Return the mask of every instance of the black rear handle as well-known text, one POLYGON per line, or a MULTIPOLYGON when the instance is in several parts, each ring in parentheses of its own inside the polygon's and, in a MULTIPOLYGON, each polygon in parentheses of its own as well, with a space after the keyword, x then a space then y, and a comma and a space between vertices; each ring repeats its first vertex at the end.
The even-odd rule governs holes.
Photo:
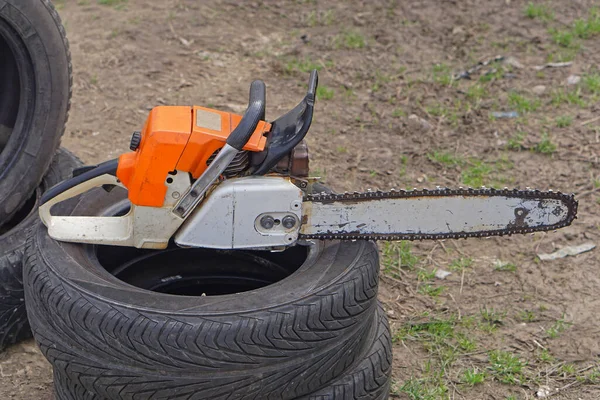
POLYGON ((265 118, 266 96, 266 87, 263 81, 257 80, 251 83, 249 99, 249 105, 242 118, 239 124, 229 136, 227 140, 227 144, 233 147, 240 152, 247 143, 254 132, 259 122, 265 118))

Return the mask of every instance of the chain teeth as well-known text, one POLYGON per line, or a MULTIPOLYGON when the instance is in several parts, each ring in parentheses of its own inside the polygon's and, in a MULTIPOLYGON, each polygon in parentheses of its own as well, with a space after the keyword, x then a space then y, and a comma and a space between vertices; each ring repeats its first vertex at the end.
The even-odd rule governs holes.
POLYGON ((482 196, 494 196, 513 197, 527 199, 535 198, 544 199, 555 199, 560 200, 566 204, 569 210, 567 216, 561 223, 533 228, 521 228, 517 227, 494 231, 485 231, 469 233, 415 234, 395 234, 387 235, 375 234, 320 234, 300 235, 300 239, 331 240, 381 240, 385 241, 408 240, 412 241, 492 237, 497 236, 509 236, 513 234, 526 234, 541 231, 553 231, 570 225, 577 216, 578 203, 573 194, 566 194, 550 190, 545 192, 535 189, 522 190, 505 188, 501 189, 487 188, 483 187, 478 189, 470 188, 462 188, 454 189, 438 187, 433 190, 424 189, 404 190, 397 190, 393 189, 388 192, 376 191, 358 192, 338 194, 325 193, 311 194, 305 194, 304 202, 340 202, 373 199, 411 198, 433 196, 463 196, 467 197, 482 196))

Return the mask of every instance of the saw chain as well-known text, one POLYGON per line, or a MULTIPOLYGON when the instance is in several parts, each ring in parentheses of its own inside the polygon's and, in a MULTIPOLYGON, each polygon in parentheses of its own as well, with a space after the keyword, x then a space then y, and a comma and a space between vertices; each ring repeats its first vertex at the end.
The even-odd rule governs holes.
POLYGON ((322 203, 338 203, 351 205, 353 203, 375 199, 396 199, 426 197, 445 197, 449 196, 480 197, 502 196, 514 198, 531 199, 555 199, 564 202, 568 208, 568 214, 560 223, 531 228, 515 226, 500 230, 473 232, 451 232, 435 234, 412 234, 408 233, 387 235, 377 234, 335 233, 311 234, 300 234, 300 239, 328 240, 379 240, 388 241, 407 240, 411 241, 420 240, 430 240, 476 238, 517 234, 525 234, 540 231, 550 231, 569 226, 576 219, 578 203, 573 194, 567 194, 551 191, 508 189, 496 189, 483 187, 478 189, 468 188, 451 189, 447 188, 405 190, 377 191, 358 192, 338 194, 330 193, 305 194, 303 202, 322 203))

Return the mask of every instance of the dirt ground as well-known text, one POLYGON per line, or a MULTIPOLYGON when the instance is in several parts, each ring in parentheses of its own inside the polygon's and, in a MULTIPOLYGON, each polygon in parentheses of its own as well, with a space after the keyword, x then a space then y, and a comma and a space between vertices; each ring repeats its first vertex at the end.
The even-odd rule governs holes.
MULTIPOLYGON (((600 399, 600 249, 554 261, 540 261, 536 255, 568 246, 598 242, 600 191, 600 15, 591 0, 528 2, 513 0, 266 1, 122 0, 57 0, 71 42, 74 70, 73 108, 63 144, 88 163, 102 162, 127 150, 131 133, 140 128, 152 106, 197 104, 240 113, 245 108, 250 80, 263 79, 267 84, 267 118, 274 119, 295 105, 303 97, 310 68, 319 68, 321 89, 309 141, 312 171, 337 190, 353 190, 448 186, 530 187, 576 193, 580 202, 579 217, 571 227, 555 232, 518 237, 420 243, 382 244, 382 280, 380 296, 387 309, 394 337, 393 399, 529 399, 551 395, 553 399, 600 399), (472 73, 471 79, 452 80, 453 74, 498 56, 505 58, 472 73), (493 118, 491 112, 518 111, 519 118, 493 118), (535 69, 547 62, 572 61, 572 65, 535 69), (452 272, 444 280, 437 278, 433 272, 452 272)), ((51 370, 32 342, 16 346, 0 356, 0 399, 52 399, 51 370)))

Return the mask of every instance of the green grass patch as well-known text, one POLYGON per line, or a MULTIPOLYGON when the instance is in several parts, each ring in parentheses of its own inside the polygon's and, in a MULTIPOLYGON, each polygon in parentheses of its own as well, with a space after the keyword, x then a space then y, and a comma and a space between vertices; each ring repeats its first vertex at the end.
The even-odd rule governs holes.
MULTIPOLYGON (((392 338, 396 342, 402 341, 404 345, 419 344, 429 355, 419 368, 420 374, 413 376, 393 389, 394 394, 420 400, 448 399, 448 386, 460 383, 463 388, 478 386, 491 379, 505 384, 518 385, 532 382, 528 377, 527 363, 516 354, 501 350, 487 351, 488 361, 485 367, 460 367, 472 363, 469 357, 477 350, 476 336, 486 334, 485 330, 477 329, 476 317, 468 316, 461 318, 454 314, 432 315, 428 311, 415 320, 402 325, 392 338)), ((486 309, 480 314, 492 324, 497 324, 498 315, 505 316, 492 309, 486 309)))
POLYGON ((591 383, 594 384, 598 384, 600 381, 600 371, 597 369, 590 371, 586 376, 586 380, 591 383))
POLYGON ((487 96, 487 90, 484 86, 480 85, 471 85, 467 90, 466 95, 468 99, 474 103, 478 103, 484 98, 487 96))
POLYGON ((555 90, 552 95, 551 105, 558 106, 564 104, 571 105, 575 105, 583 107, 587 104, 582 97, 580 88, 573 90, 555 90))
POLYGON ((554 339, 558 337, 567 329, 573 324, 566 322, 565 321, 565 320, 561 318, 553 323, 554 324, 545 331, 550 339, 554 339))
POLYGON ((517 317, 520 321, 525 322, 531 322, 535 321, 536 317, 534 312, 529 310, 523 310, 518 313, 517 317))
POLYGON ((557 144, 553 143, 548 133, 543 133, 540 142, 538 142, 535 146, 533 150, 537 153, 550 155, 557 151, 557 144))
POLYGON ((556 127, 560 128, 564 128, 572 125, 573 119, 573 117, 569 116, 560 116, 555 119, 555 121, 556 127))
MULTIPOLYGON (((600 34, 600 13, 597 7, 590 9, 587 18, 578 19, 573 22, 571 26, 561 29, 551 28, 549 31, 553 42, 562 48, 570 51, 566 53, 553 54, 549 62, 558 61, 571 61, 581 48, 579 39, 588 40, 600 34)), ((535 7, 530 11, 535 15, 535 7)))
POLYGON ((334 96, 334 90, 325 86, 320 86, 317 88, 317 92, 316 94, 318 99, 325 100, 331 100, 334 96))
POLYGON ((309 27, 322 26, 329 26, 334 22, 335 18, 333 10, 328 10, 323 12, 319 12, 314 10, 307 15, 306 19, 306 23, 309 27))
POLYGON ((537 353, 536 357, 539 362, 546 363, 553 363, 555 362, 555 358, 547 349, 543 349, 537 353))
POLYGON ((299 72, 308 73, 315 69, 319 71, 325 68, 331 68, 335 64, 331 61, 317 60, 313 60, 308 58, 300 59, 296 58, 292 58, 287 61, 284 66, 285 73, 299 72))
POLYGON ((469 109, 467 104, 463 104, 460 100, 456 100, 452 106, 447 106, 442 103, 435 103, 427 105, 425 109, 428 114, 434 117, 444 117, 448 121, 455 127, 458 123, 460 118, 459 113, 465 108, 469 109))
POLYGON ((474 386, 483 383, 485 380, 485 372, 480 371, 476 368, 470 368, 462 372, 461 378, 461 382, 470 386, 474 386))
POLYGON ((497 331, 498 325, 487 322, 482 322, 478 324, 478 329, 485 333, 489 335, 493 334, 497 331))
POLYGON ((480 314, 481 318, 484 322, 498 326, 503 324, 503 321, 506 316, 506 312, 502 312, 498 311, 493 308, 483 307, 485 308, 480 309, 480 314))
POLYGON ((426 282, 432 280, 435 276, 435 270, 431 271, 429 271, 423 268, 420 268, 417 272, 417 280, 420 282, 426 282))
POLYGON ((554 13, 549 9, 548 5, 544 4, 538 4, 531 2, 529 2, 526 7, 524 11, 525 16, 531 19, 540 19, 546 21, 552 20, 554 17, 554 13))
POLYGON ((457 272, 461 272, 465 270, 473 265, 473 259, 468 257, 460 257, 458 258, 453 260, 449 265, 449 270, 457 272))
POLYGON ((489 69, 486 73, 481 75, 478 79, 480 83, 486 83, 503 79, 505 72, 512 72, 512 67, 503 65, 500 61, 493 63, 489 65, 489 69))
POLYGON ((582 85, 584 89, 592 94, 596 95, 600 95, 600 73, 592 73, 594 74, 589 74, 582 77, 582 85))
MULTIPOLYGON (((579 51, 579 48, 572 49, 564 48, 560 48, 549 55, 545 58, 548 63, 557 62, 567 62, 575 60, 576 57, 579 51)), ((538 71, 538 74, 543 73, 540 71, 538 71)))
POLYGON ((380 90, 380 89, 391 81, 392 81, 392 77, 381 72, 380 71, 376 71, 375 73, 374 82, 371 88, 373 92, 376 92, 380 90))
POLYGON ((479 187, 483 186, 490 181, 490 174, 495 170, 492 166, 480 160, 474 160, 472 165, 464 170, 461 175, 461 179, 464 184, 471 187, 479 187))
POLYGON ((443 293, 444 289, 445 291, 445 286, 435 286, 431 284, 427 283, 428 284, 423 284, 419 286, 418 291, 421 294, 433 297, 436 297, 443 293))
POLYGON ((439 117, 447 115, 448 111, 446 107, 442 104, 438 103, 436 104, 430 105, 426 107, 426 112, 430 115, 435 117, 439 117))
POLYGON ((128 0, 97 0, 98 4, 108 6, 119 6, 124 4, 127 3, 128 0))
POLYGON ((541 101, 538 99, 531 99, 524 96, 514 91, 509 93, 508 98, 510 106, 521 114, 523 114, 536 111, 541 105, 541 101))
POLYGON ((466 161, 464 158, 457 156, 453 155, 452 153, 439 151, 435 151, 427 154, 427 158, 431 161, 436 163, 441 164, 447 167, 455 167, 465 165, 466 161))
POLYGON ((410 378, 400 387, 399 391, 406 394, 410 400, 438 400, 447 398, 448 388, 438 380, 410 378))
POLYGON ((360 32, 354 31, 349 31, 338 35, 335 39, 335 48, 352 49, 360 49, 366 46, 367 42, 364 36, 360 32))
POLYGON ((399 118, 406 117, 407 115, 405 111, 400 108, 397 108, 393 111, 392 116, 395 118, 399 118))
POLYGON ((381 261, 384 268, 384 273, 396 278, 401 277, 400 269, 412 270, 421 262, 421 258, 412 253, 412 244, 408 241, 399 241, 397 242, 383 242, 381 250, 382 259, 381 261))
POLYGON ((420 268, 417 272, 417 280, 419 283, 418 288, 418 292, 421 294, 433 297, 436 297, 443 293, 446 287, 442 286, 436 286, 430 283, 435 277, 436 270, 429 271, 424 268, 420 268))
POLYGON ((449 66, 445 64, 441 63, 439 64, 435 64, 432 68, 432 78, 434 82, 446 86, 450 86, 455 84, 451 70, 449 66))
POLYGON ((494 269, 497 271, 508 272, 516 272, 517 268, 517 267, 514 263, 508 262, 498 262, 494 265, 494 269))
POLYGON ((551 29, 550 31, 551 37, 554 43, 562 47, 567 48, 578 48, 578 45, 576 41, 576 36, 571 30, 567 30, 551 29))
POLYGON ((595 36, 600 34, 600 13, 597 8, 592 8, 589 13, 588 17, 585 19, 579 19, 574 21, 572 30, 573 34, 580 38, 585 39, 589 39, 595 36))
POLYGON ((523 146, 524 141, 527 136, 527 132, 520 131, 516 133, 507 141, 507 149, 512 150, 518 151, 524 149, 524 144, 523 146))
POLYGON ((474 340, 467 337, 465 335, 459 334, 456 338, 458 347, 463 351, 468 352, 472 352, 476 350, 477 346, 476 342, 474 340))
POLYGON ((563 364, 560 368, 561 372, 565 375, 570 376, 572 376, 576 374, 576 366, 572 364, 563 364))
POLYGON ((519 384, 523 379, 522 374, 525 363, 522 361, 515 355, 505 351, 495 350, 490 352, 488 356, 489 358, 491 372, 498 381, 508 384, 519 384))
POLYGON ((486 185, 496 187, 504 184, 506 180, 499 175, 501 172, 512 168, 512 164, 508 159, 502 158, 492 162, 486 162, 473 158, 466 158, 442 151, 434 151, 427 154, 427 158, 431 161, 449 168, 455 168, 461 170, 461 179, 462 183, 468 186, 476 187, 486 185))
POLYGON ((429 321, 417 323, 410 323, 406 325, 400 330, 396 336, 396 339, 403 340, 410 339, 424 341, 433 341, 441 343, 454 337, 457 320, 454 316, 451 316, 446 319, 438 318, 433 318, 429 321))

